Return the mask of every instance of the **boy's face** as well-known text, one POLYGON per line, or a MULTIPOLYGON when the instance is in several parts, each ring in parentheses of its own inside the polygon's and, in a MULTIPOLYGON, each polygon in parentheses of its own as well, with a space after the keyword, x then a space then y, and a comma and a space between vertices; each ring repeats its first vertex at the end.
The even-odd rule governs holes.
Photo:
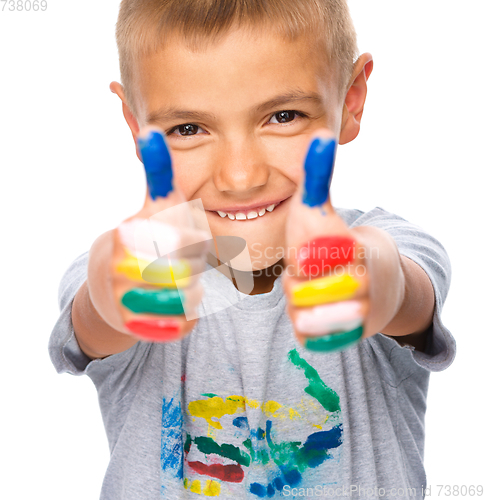
POLYGON ((174 39, 162 51, 139 62, 135 86, 139 127, 150 124, 160 127, 166 134, 172 156, 175 179, 188 200, 201 197, 213 235, 234 235, 246 239, 255 270, 266 268, 281 259, 285 243, 285 224, 288 214, 289 202, 302 178, 304 161, 312 133, 325 126, 339 138, 342 119, 343 102, 339 99, 336 79, 333 70, 322 62, 323 54, 317 54, 308 40, 288 43, 268 33, 258 38, 240 30, 231 32, 224 41, 200 53, 192 53, 179 39, 174 39), (233 214, 241 212, 256 218, 241 220, 220 216, 217 211, 233 214), (270 212, 262 209, 274 204, 278 205, 270 212))

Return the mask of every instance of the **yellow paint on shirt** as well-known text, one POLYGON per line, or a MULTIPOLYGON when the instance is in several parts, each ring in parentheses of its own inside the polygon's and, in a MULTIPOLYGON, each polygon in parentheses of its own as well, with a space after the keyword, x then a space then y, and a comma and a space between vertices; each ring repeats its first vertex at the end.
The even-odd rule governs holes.
POLYGON ((261 408, 263 413, 268 417, 273 416, 275 412, 281 408, 283 406, 275 401, 271 400, 264 403, 263 404, 261 408))
POLYGON ((212 497, 219 496, 221 489, 221 485, 219 482, 212 480, 207 480, 204 487, 203 494, 206 496, 210 496, 212 497))
POLYGON ((256 400, 246 399, 246 405, 250 407, 250 408, 257 409, 259 406, 259 402, 256 400))
POLYGON ((299 412, 290 407, 289 410, 289 415, 290 419, 295 419, 296 417, 300 417, 301 419, 301 416, 299 412))
POLYGON ((201 492, 201 484, 200 480, 195 480, 191 483, 190 487, 190 491, 200 494, 201 492))
POLYGON ((215 418, 219 419, 225 415, 232 415, 240 411, 244 411, 245 407, 245 398, 240 396, 233 396, 227 397, 225 401, 220 397, 216 396, 205 400, 197 400, 193 401, 188 404, 188 410, 191 415, 195 417, 199 417, 205 419, 209 425, 217 429, 222 429, 220 422, 212 420, 215 418))

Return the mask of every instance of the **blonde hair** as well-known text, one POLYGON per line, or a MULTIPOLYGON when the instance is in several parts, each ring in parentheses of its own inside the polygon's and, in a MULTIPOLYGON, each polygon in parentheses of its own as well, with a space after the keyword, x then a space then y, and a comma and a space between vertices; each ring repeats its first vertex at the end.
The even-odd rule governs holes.
POLYGON ((189 48, 195 52, 205 50, 211 43, 217 43, 233 26, 250 29, 254 31, 271 28, 286 40, 293 41, 304 35, 313 37, 316 49, 322 49, 328 63, 337 69, 338 84, 342 94, 348 86, 358 52, 355 31, 346 0, 122 0, 116 30, 116 38, 119 52, 121 80, 124 87, 125 97, 131 110, 136 114, 133 84, 136 61, 141 57, 147 56, 162 48, 171 35, 181 35, 189 48))

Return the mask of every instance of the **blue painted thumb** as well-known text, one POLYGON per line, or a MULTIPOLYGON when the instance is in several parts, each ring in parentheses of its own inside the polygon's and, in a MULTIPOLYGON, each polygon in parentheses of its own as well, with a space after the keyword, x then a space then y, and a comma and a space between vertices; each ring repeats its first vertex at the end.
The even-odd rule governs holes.
POLYGON ((164 138, 163 132, 159 132, 155 130, 147 130, 149 131, 139 136, 137 140, 140 152, 145 169, 148 187, 151 198, 154 200, 158 197, 165 197, 173 190, 172 179, 173 179, 172 164, 169 150, 164 138))
POLYGON ((311 207, 322 205, 327 201, 333 172, 336 150, 336 143, 335 139, 317 137, 312 141, 307 154, 304 167, 305 173, 304 187, 302 201, 306 204, 311 207))

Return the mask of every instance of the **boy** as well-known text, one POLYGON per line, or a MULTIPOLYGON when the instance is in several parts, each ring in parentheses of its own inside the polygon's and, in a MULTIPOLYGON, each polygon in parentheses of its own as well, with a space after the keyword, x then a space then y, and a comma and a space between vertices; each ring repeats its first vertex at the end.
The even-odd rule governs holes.
POLYGON ((110 87, 123 101, 123 112, 147 171, 148 191, 142 211, 102 237, 67 270, 60 287, 61 314, 48 346, 57 371, 88 375, 95 382, 112 455, 100 498, 107 499, 247 498, 320 496, 325 497, 422 498, 426 480, 423 466, 424 420, 429 372, 445 369, 453 360, 456 344, 439 319, 449 285, 450 265, 443 247, 418 227, 377 207, 368 213, 332 207, 328 194, 335 151, 334 137, 343 145, 358 135, 373 58, 367 53, 356 58, 355 35, 344 0, 255 1, 123 0, 117 30, 123 86, 114 82, 110 87), (199 198, 216 248, 208 253, 196 211, 173 210, 199 198), (244 239, 249 261, 221 258, 223 238, 244 239), (143 245, 147 218, 157 233, 155 253, 143 245), (168 260, 171 279, 162 278, 168 260), (250 276, 251 289, 240 285, 250 276))

